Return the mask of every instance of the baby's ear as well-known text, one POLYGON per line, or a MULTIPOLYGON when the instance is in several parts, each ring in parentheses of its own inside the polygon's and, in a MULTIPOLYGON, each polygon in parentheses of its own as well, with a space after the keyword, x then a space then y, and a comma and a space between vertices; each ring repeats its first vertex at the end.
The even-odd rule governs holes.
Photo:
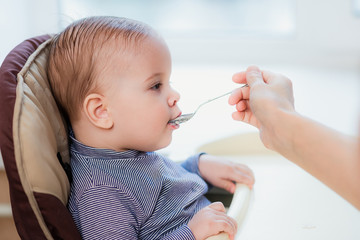
POLYGON ((106 102, 104 96, 103 96, 99 94, 93 93, 86 96, 83 106, 85 114, 90 122, 94 125, 100 128, 105 129, 109 129, 113 127, 113 121, 109 113, 106 102))

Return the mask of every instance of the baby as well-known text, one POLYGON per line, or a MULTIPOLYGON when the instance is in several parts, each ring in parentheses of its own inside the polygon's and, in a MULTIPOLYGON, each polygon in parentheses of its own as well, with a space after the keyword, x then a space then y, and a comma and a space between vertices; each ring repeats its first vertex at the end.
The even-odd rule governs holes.
POLYGON ((70 139, 71 166, 73 179, 68 207, 81 234, 84 239, 203 239, 220 232, 227 232, 232 240, 236 232, 236 222, 226 215, 224 207, 221 203, 210 203, 204 196, 210 185, 221 187, 234 193, 235 182, 242 182, 252 187, 254 180, 252 171, 244 165, 227 162, 210 155, 198 154, 189 158, 180 165, 154 152, 169 145, 171 141, 173 131, 180 126, 168 122, 182 114, 177 104, 180 96, 170 85, 171 59, 167 46, 161 37, 150 27, 143 23, 128 19, 115 17, 90 17, 75 22, 52 39, 48 68, 48 74, 54 95, 60 107, 66 114, 71 124, 70 139))

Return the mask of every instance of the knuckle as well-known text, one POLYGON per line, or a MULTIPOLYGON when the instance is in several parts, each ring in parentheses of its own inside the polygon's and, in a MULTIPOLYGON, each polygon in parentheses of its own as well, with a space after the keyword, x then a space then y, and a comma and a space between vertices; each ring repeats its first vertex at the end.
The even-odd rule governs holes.
POLYGON ((232 229, 231 228, 227 222, 223 221, 219 224, 222 230, 228 229, 232 229))
POLYGON ((247 78, 255 78, 262 77, 261 74, 261 72, 253 70, 251 70, 247 72, 247 78))

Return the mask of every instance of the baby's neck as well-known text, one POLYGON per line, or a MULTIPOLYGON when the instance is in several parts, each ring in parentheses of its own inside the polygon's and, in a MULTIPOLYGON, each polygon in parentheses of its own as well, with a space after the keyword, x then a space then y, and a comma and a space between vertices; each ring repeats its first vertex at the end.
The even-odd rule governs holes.
POLYGON ((111 130, 101 129, 96 127, 87 121, 80 121, 82 120, 74 122, 71 123, 75 138, 84 145, 95 148, 107 149, 111 149, 119 152, 125 150, 118 149, 112 144, 111 143, 111 138, 109 132, 111 130))

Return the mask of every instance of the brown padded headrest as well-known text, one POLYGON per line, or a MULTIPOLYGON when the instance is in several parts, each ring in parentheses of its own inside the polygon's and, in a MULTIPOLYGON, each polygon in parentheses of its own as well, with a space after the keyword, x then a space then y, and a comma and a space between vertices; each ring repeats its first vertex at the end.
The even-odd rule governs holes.
POLYGON ((58 109, 50 88, 46 72, 47 64, 49 40, 44 43, 31 55, 23 68, 19 73, 17 77, 18 81, 16 92, 16 99, 13 118, 14 149, 20 177, 24 179, 23 184, 25 191, 32 191, 52 194, 61 200, 65 206, 66 205, 70 188, 69 182, 65 173, 57 157, 59 151, 63 161, 69 162, 67 134, 62 117, 58 109), (25 183, 29 184, 24 186, 25 183))
POLYGON ((53 98, 47 78, 46 70, 49 51, 49 36, 46 35, 29 39, 18 45, 5 59, 0 70, 0 101, 6 106, 0 110, 0 146, 6 172, 9 180, 11 200, 14 218, 17 229, 22 239, 81 239, 70 214, 66 207, 70 186, 67 176, 59 161, 58 156, 65 162, 69 162, 69 157, 66 126, 53 98))

